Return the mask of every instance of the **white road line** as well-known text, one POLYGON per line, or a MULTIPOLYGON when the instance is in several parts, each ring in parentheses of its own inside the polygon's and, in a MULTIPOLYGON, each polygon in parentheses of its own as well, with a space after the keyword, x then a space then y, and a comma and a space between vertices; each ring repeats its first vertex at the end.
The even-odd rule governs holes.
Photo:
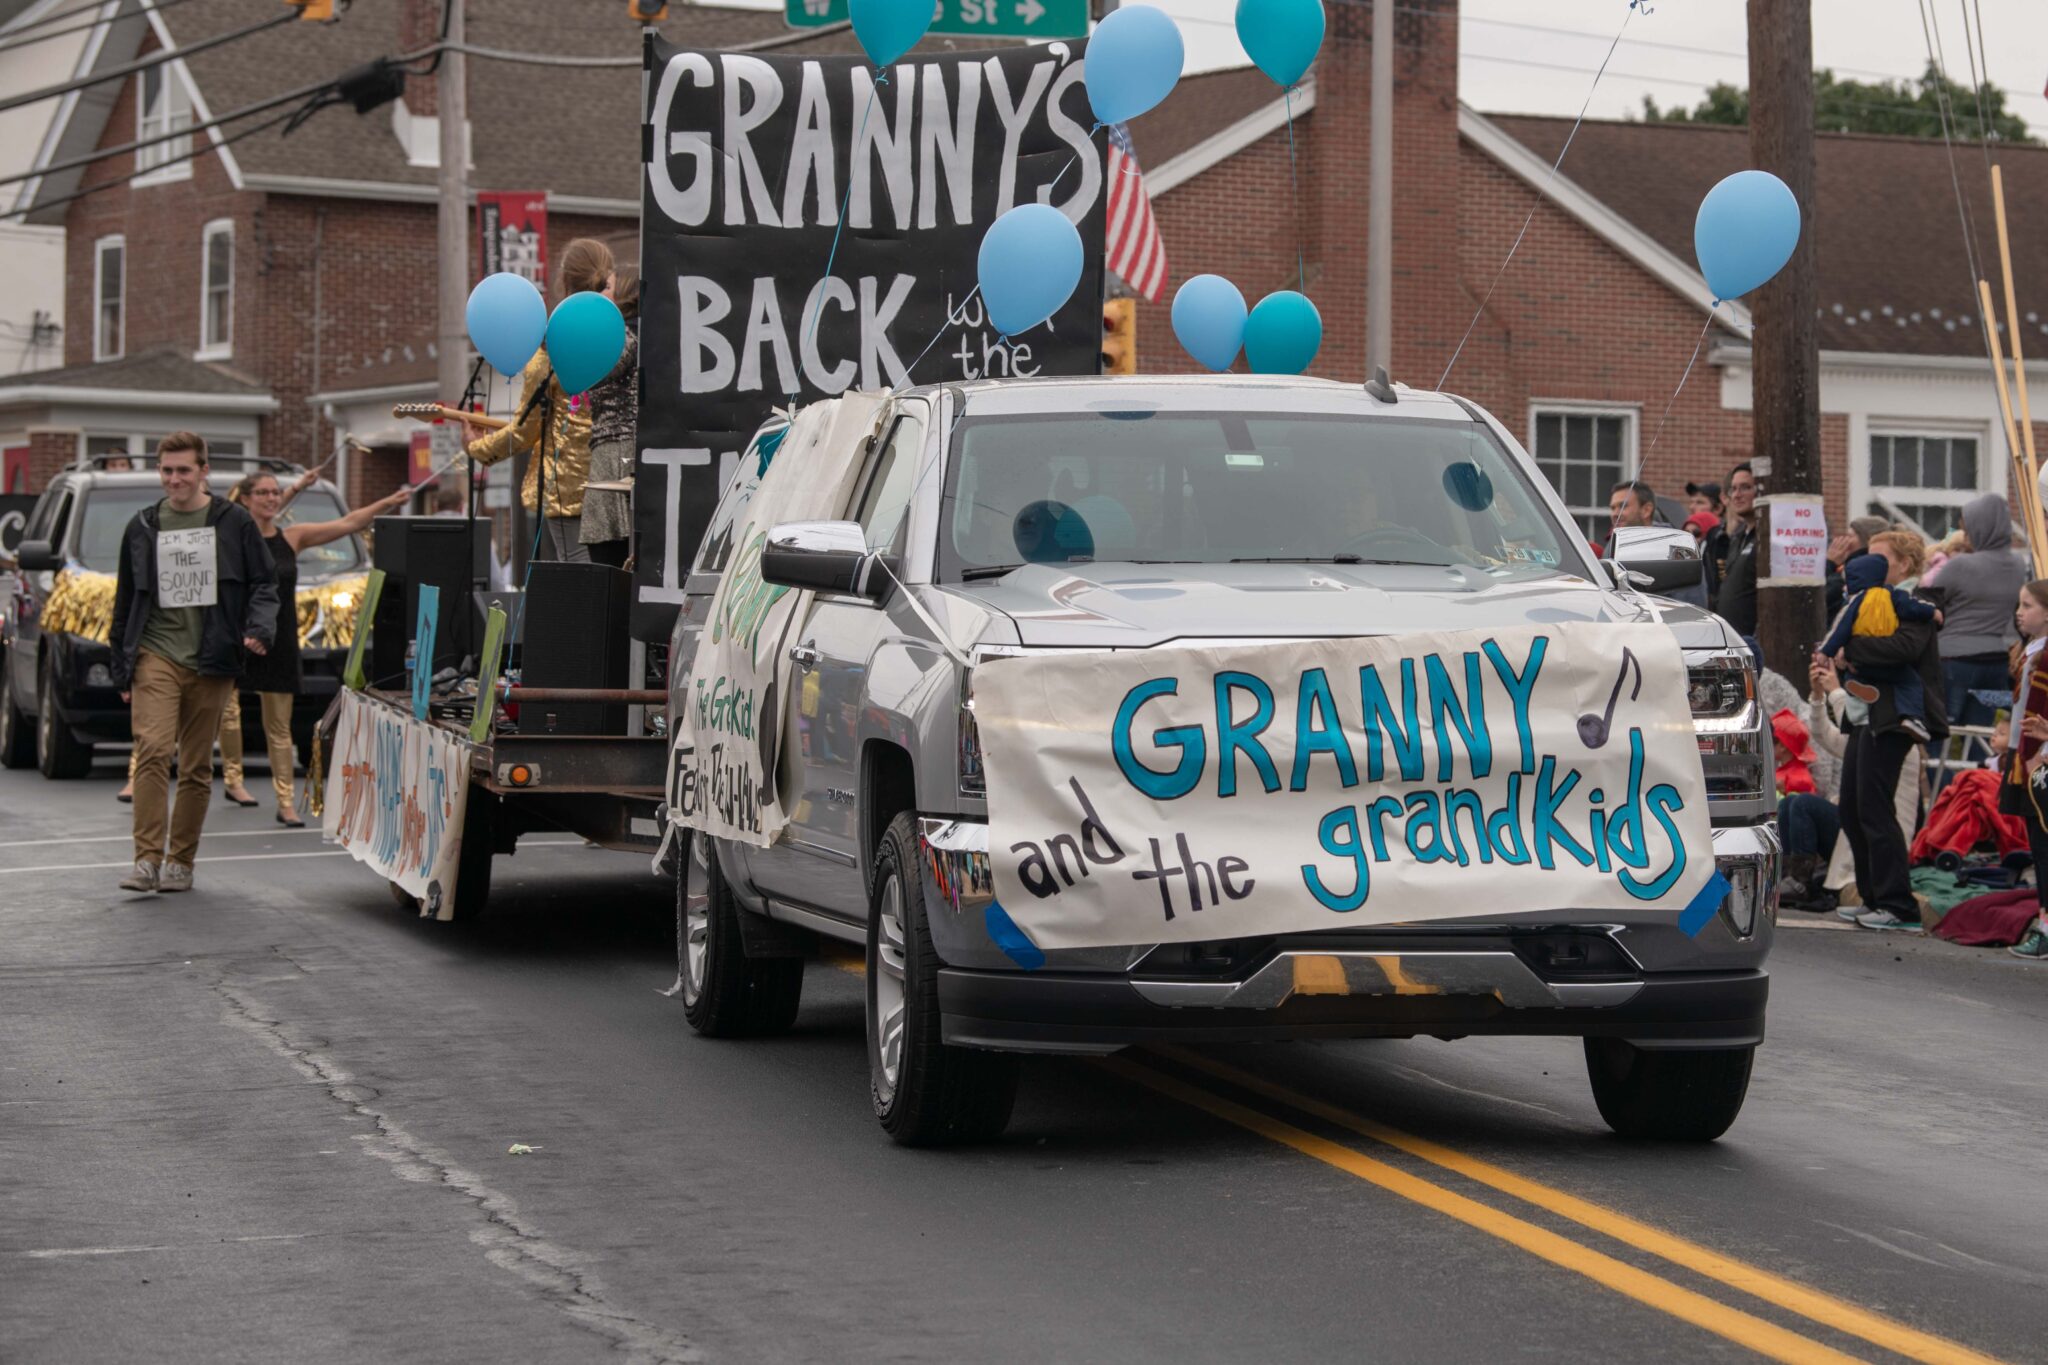
MULTIPOLYGON (((99 842, 125 842, 133 839, 131 831, 108 835, 0 842, 0 849, 18 847, 36 847, 99 842)), ((280 826, 270 830, 206 832, 202 837, 202 847, 206 841, 222 838, 251 837, 279 837, 291 835, 318 835, 322 832, 317 826, 300 829, 292 829, 280 826)))
POLYGON ((34 1249, 17 1253, 21 1258, 36 1259, 48 1259, 133 1254, 185 1250, 196 1250, 223 1244, 242 1244, 306 1239, 316 1234, 281 1234, 232 1237, 223 1239, 217 1243, 208 1243, 177 1245, 152 1245, 34 1249))

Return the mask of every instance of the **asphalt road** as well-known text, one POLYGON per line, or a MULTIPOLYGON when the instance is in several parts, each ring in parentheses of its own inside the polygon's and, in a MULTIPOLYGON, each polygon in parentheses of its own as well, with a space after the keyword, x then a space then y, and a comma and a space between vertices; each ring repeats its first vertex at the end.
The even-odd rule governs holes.
POLYGON ((857 976, 827 962, 811 967, 799 1028, 784 1040, 720 1044, 692 1037, 673 999, 672 901, 639 860, 563 842, 529 845, 499 868, 489 917, 457 927, 402 916, 369 871, 255 810, 214 807, 194 895, 149 900, 116 891, 128 852, 114 766, 78 783, 0 772, 0 1359, 8 1362, 1086 1360, 2048 1359, 2048 1186, 2041 1156, 2048 1117, 2048 970, 1992 952, 1806 923, 1779 936, 1770 1029, 1743 1118, 1720 1144, 1688 1149, 1627 1146, 1601 1126, 1570 1039, 1323 1043, 1030 1063, 1011 1135, 994 1147, 935 1153, 894 1149, 868 1113, 857 976))

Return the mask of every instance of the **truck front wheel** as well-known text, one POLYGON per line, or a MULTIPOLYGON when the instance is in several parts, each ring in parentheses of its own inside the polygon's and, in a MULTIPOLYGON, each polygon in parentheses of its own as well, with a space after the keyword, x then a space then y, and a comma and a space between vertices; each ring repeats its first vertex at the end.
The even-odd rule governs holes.
POLYGON ((676 859, 678 962, 682 998, 688 1023, 702 1036, 721 1038, 756 1037, 784 1032, 793 1024, 800 1004, 805 962, 801 957, 748 958, 738 917, 743 912, 733 897, 708 838, 694 833, 683 856, 676 859))
POLYGON ((872 1102, 884 1129, 898 1143, 909 1146, 933 1146, 992 1139, 1008 1125, 1018 1081, 1017 1057, 945 1045, 942 1038, 937 976, 939 963, 927 926, 915 853, 915 815, 897 814, 885 832, 874 859, 866 963, 866 1019, 872 1102))
POLYGON ((1731 1126, 1744 1104, 1755 1048, 1690 1051, 1645 1050, 1617 1038, 1585 1038, 1584 1049, 1594 1097, 1602 1117, 1619 1136, 1635 1140, 1705 1142, 1716 1140, 1731 1126))

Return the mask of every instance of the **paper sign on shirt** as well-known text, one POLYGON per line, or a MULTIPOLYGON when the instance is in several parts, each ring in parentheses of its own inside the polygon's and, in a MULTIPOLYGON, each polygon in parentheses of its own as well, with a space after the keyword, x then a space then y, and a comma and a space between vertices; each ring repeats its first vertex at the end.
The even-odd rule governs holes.
POLYGON ((158 569, 157 606, 164 608, 209 607, 218 602, 218 582, 215 528, 209 526, 182 530, 159 530, 158 535, 157 558, 158 569))
POLYGON ((1765 581, 1817 585, 1826 582, 1828 540, 1823 500, 1819 495, 1779 494, 1759 500, 1769 506, 1770 556, 1765 581))

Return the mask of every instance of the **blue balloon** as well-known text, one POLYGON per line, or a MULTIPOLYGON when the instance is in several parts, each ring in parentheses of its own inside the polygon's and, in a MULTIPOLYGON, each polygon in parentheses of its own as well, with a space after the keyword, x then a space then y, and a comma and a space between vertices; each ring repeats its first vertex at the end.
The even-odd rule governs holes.
POLYGON ((848 15, 857 38, 870 60, 878 67, 885 67, 897 61, 925 35, 933 19, 934 7, 930 0, 849 0, 848 15))
POLYGON ((1211 273, 1190 278, 1175 293, 1170 318, 1177 338, 1188 353, 1209 370, 1220 372, 1230 369, 1246 337, 1247 309, 1242 293, 1228 280, 1211 273))
POLYGON ((466 306, 467 332, 477 351, 501 374, 518 374, 539 348, 548 328, 548 310, 538 290, 525 277, 508 271, 488 275, 473 289, 466 306))
POLYGON ((986 232, 978 252, 978 277, 990 324, 1003 336, 1015 336, 1046 321, 1069 300, 1080 280, 1085 258, 1079 233, 1063 213, 1047 204, 1027 203, 1005 212, 986 232))
POLYGON ((1745 170, 1724 178, 1711 189, 1700 204, 1695 227, 1695 252, 1701 271, 1718 302, 1735 299, 1766 283, 1788 262, 1800 239, 1801 215, 1796 198, 1782 180, 1765 170, 1745 170))
POLYGON ((1303 77, 1317 55, 1325 35, 1325 13, 1322 0, 1239 0, 1234 21, 1241 44, 1256 66, 1283 87, 1291 87, 1303 77))
POLYGON ((1303 374, 1318 353, 1323 333, 1319 312, 1308 298, 1296 291, 1277 291, 1266 296, 1252 309, 1244 325, 1243 341, 1246 358, 1252 372, 1266 374, 1303 374))
POLYGON ((1166 98, 1182 74, 1185 56, 1183 38, 1174 20, 1163 11, 1148 5, 1129 5, 1114 10, 1103 19, 1089 39, 1084 62, 1086 89, 1096 119, 1104 124, 1122 123, 1147 111, 1166 98))
POLYGON ((582 292, 569 296, 556 307, 547 324, 546 345, 558 384, 567 395, 581 394, 606 377, 618 363, 625 345, 625 323, 614 301, 598 293, 582 292))

